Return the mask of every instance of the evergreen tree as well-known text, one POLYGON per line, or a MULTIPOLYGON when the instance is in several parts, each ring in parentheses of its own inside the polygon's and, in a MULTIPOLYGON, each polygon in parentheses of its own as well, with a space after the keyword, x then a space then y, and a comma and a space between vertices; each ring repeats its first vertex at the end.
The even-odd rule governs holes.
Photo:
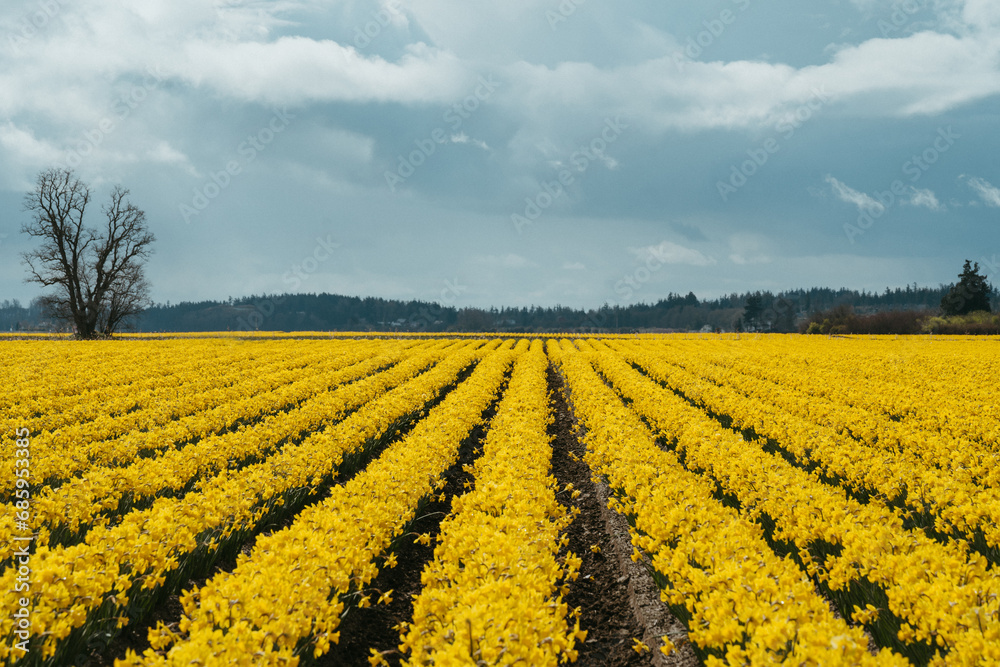
POLYGON ((977 262, 972 266, 970 261, 966 259, 962 272, 959 276, 960 280, 941 300, 941 310, 947 316, 964 315, 968 313, 979 311, 990 312, 990 296, 993 288, 986 282, 986 276, 979 274, 979 266, 977 262))
POLYGON ((755 331, 760 329, 764 323, 761 320, 765 309, 761 292, 748 295, 744 309, 743 321, 746 329, 750 331, 755 331))

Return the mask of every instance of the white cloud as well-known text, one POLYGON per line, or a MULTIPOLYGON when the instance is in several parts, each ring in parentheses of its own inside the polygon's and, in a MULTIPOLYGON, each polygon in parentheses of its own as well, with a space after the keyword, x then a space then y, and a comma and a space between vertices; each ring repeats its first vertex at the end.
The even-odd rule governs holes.
POLYGON ((36 138, 33 132, 22 128, 9 121, 0 126, 0 146, 7 155, 7 160, 27 163, 38 166, 53 162, 62 157, 58 149, 47 141, 36 138))
POLYGON ((420 43, 410 44, 403 55, 392 62, 376 56, 359 53, 353 46, 299 35, 273 36, 277 28, 297 28, 281 16, 289 11, 315 9, 313 2, 241 2, 239 6, 212 7, 212 3, 195 0, 153 0, 135 5, 97 0, 85 5, 67 4, 51 22, 15 49, 7 43, 6 35, 0 47, 0 113, 12 116, 21 112, 40 111, 53 120, 91 119, 106 106, 109 91, 142 75, 149 68, 158 67, 166 72, 175 92, 185 90, 178 83, 238 100, 275 105, 297 105, 312 101, 393 102, 406 104, 445 103, 468 94, 474 86, 470 66, 449 52, 420 43))
POLYGON ((502 101, 511 106, 510 113, 531 108, 535 121, 546 124, 542 130, 524 140, 532 145, 565 129, 579 133, 580 127, 567 127, 565 108, 589 109, 592 115, 625 113, 646 131, 763 128, 773 129, 784 118, 832 113, 842 116, 888 118, 933 115, 1000 94, 1000 37, 998 31, 969 31, 957 35, 924 30, 901 38, 871 39, 856 45, 838 45, 827 63, 796 68, 787 64, 744 60, 724 62, 680 61, 668 56, 612 68, 586 62, 562 62, 554 66, 521 62, 507 66, 504 76, 513 92, 502 101))
POLYGON ((462 132, 457 134, 453 134, 450 138, 451 142, 457 144, 471 144, 489 152, 490 148, 484 140, 470 138, 465 132, 462 132))
POLYGON ((902 203, 917 207, 924 207, 936 211, 943 210, 943 206, 937 198, 934 192, 929 189, 921 189, 913 187, 912 194, 908 200, 902 200, 902 203))
MULTIPOLYGON (((393 62, 332 40, 285 34, 298 28, 285 16, 316 11, 318 3, 309 0, 247 1, 218 7, 197 0, 150 0, 134 7, 105 1, 64 7, 65 20, 55 21, 31 41, 25 55, 0 54, 0 114, 39 113, 56 123, 87 127, 107 109, 108 91, 158 64, 168 71, 171 96, 192 92, 254 103, 299 106, 313 102, 390 103, 418 106, 450 103, 475 89, 474 78, 484 63, 470 56, 476 41, 510 39, 511 30, 483 30, 480 16, 459 16, 444 0, 431 0, 398 12, 398 0, 379 0, 372 6, 384 8, 395 25, 429 35, 435 46, 413 43, 393 62)), ((600 128, 600 119, 625 111, 645 131, 769 127, 798 113, 805 105, 832 100, 840 114, 886 117, 937 113, 1000 92, 1000 37, 979 27, 996 24, 999 4, 987 0, 965 0, 958 18, 969 29, 957 35, 926 31, 896 39, 873 39, 859 45, 835 47, 827 64, 797 68, 786 64, 744 60, 722 62, 676 62, 674 57, 640 58, 619 66, 569 61, 547 66, 512 53, 495 67, 504 85, 494 101, 515 123, 507 148, 536 144, 543 139, 577 140, 600 128)), ((551 4, 540 0, 519 0, 500 5, 478 0, 475 6, 504 26, 519 26, 532 19, 547 30, 543 16, 551 4)), ((613 147, 601 158, 612 171, 619 166, 613 147)), ((485 150, 491 149, 485 140, 467 140, 485 150)), ((665 45, 673 38, 657 33, 665 45)))
POLYGON ((994 29, 1000 25, 1000 5, 994 0, 964 0, 962 12, 962 19, 965 24, 982 30, 994 29))
POLYGON ((188 159, 186 155, 174 148, 167 141, 161 141, 149 149, 145 154, 146 157, 155 162, 171 163, 184 165, 188 164, 188 159))
POLYGON ((657 245, 629 249, 641 262, 656 260, 668 264, 683 264, 695 266, 708 266, 718 263, 715 259, 704 254, 696 249, 690 248, 668 241, 664 241, 657 245))
POLYGON ((312 101, 426 103, 445 103, 467 93, 473 79, 462 62, 453 55, 422 44, 411 45, 399 62, 389 62, 377 57, 364 57, 353 48, 328 40, 317 40, 295 36, 280 38, 272 43, 244 42, 235 44, 205 41, 191 41, 186 46, 173 74, 195 86, 207 86, 240 100, 276 104, 296 105, 312 101))
POLYGON ((986 205, 990 207, 1000 207, 1000 188, 995 187, 991 183, 980 177, 969 177, 963 176, 967 181, 968 185, 975 191, 986 205))
POLYGON ((562 266, 562 270, 575 271, 581 271, 586 270, 586 266, 580 262, 565 262, 562 266))
POLYGON ((408 28, 410 24, 409 18, 405 12, 401 11, 403 8, 399 0, 379 0, 379 9, 376 17, 377 21, 383 17, 388 17, 389 22, 394 26, 401 29, 408 28))
POLYGON ((840 200, 858 207, 859 210, 870 212, 883 212, 885 207, 879 202, 870 196, 848 186, 831 175, 827 175, 825 180, 832 188, 834 193, 840 200))
POLYGON ((23 191, 31 188, 32 184, 29 174, 43 168, 49 167, 63 158, 64 154, 48 141, 36 137, 34 133, 9 121, 0 125, 0 187, 23 191))

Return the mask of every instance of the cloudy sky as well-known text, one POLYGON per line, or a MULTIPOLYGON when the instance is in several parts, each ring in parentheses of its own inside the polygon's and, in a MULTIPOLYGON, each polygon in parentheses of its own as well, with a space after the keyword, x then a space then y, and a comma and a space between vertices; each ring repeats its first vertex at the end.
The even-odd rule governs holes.
POLYGON ((158 239, 148 269, 155 300, 173 302, 292 291, 423 299, 458 305, 596 305, 655 301, 672 291, 710 297, 736 291, 817 286, 865 288, 953 282, 965 257, 977 261, 1000 284, 1000 4, 994 0, 616 0, 50 0, 5 0, 0 11, 0 297, 28 301, 40 291, 24 281, 21 200, 42 168, 67 166, 91 186, 98 205, 116 184, 127 186, 158 239))

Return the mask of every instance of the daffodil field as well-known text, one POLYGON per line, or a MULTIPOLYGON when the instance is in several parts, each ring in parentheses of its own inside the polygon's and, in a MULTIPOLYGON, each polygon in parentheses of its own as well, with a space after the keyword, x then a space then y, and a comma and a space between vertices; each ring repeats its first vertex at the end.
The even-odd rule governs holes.
POLYGON ((584 518, 577 500, 599 493, 629 527, 620 548, 652 581, 660 605, 684 631, 629 639, 630 664, 997 665, 1000 656, 1000 339, 985 337, 654 336, 220 335, 121 338, 111 341, 0 338, 2 436, 0 537, 1 658, 7 665, 339 665, 346 640, 365 647, 361 660, 372 665, 549 665, 593 662, 588 648, 604 631, 570 601, 602 549, 571 548, 570 534, 584 518), (405 617, 392 627, 394 646, 368 646, 364 624, 350 621, 406 597, 405 617), (589 478, 573 487, 554 463, 556 455, 583 462, 589 478), (385 586, 395 569, 410 567, 415 585, 408 593, 385 586), (571 427, 558 427, 555 395, 565 398, 571 427), (579 455, 559 449, 558 428, 579 444, 579 455), (141 648, 115 643, 126 631, 141 637, 141 648))

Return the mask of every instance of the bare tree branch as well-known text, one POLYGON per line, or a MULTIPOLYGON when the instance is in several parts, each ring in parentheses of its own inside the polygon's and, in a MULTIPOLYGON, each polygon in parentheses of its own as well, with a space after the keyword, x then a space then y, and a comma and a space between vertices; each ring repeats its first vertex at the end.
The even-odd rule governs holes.
POLYGON ((66 169, 50 169, 40 173, 34 190, 25 196, 24 209, 32 214, 32 220, 22 226, 22 232, 43 241, 39 247, 22 255, 29 272, 28 281, 55 288, 54 292, 45 296, 44 302, 51 316, 73 322, 80 337, 87 338, 99 333, 110 335, 150 303, 143 265, 150 255, 155 237, 147 230, 145 214, 128 200, 129 190, 117 186, 103 210, 106 217, 105 231, 101 234, 84 226, 84 216, 90 200, 90 189, 66 169))

